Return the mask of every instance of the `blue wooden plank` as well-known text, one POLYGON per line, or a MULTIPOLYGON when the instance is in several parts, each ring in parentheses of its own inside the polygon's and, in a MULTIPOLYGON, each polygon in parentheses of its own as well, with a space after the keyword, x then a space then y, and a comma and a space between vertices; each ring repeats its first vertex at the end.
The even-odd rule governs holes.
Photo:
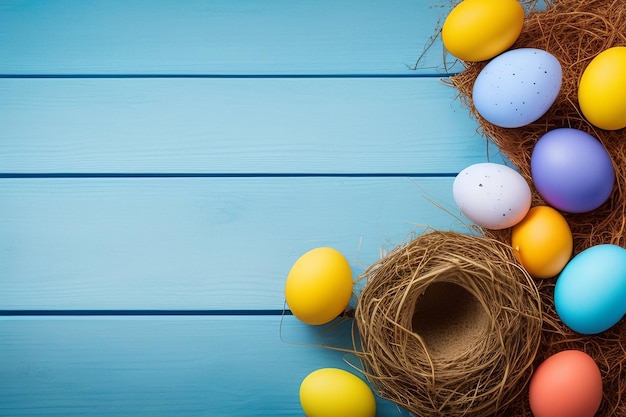
MULTIPOLYGON (((78 3, 71 0, 0 1, 0 74, 94 74, 319 74, 409 74, 431 37, 436 34, 438 22, 452 7, 451 1, 439 0, 424 1, 396 0, 382 2, 371 0, 311 0, 294 2, 287 0, 258 1, 250 0, 191 0, 182 2, 174 0, 116 0, 104 2, 89 0, 78 3)), ((438 39, 420 64, 420 74, 443 72, 443 47, 438 39)))
MULTIPOLYGON (((318 344, 337 347, 350 347, 350 323, 346 322, 331 330, 308 327, 291 317, 232 317, 66 318, 0 318, 0 416, 77 416, 86 417, 107 416, 179 416, 302 416, 298 394, 300 382, 309 373, 322 367, 338 367, 362 376, 347 364, 346 360, 354 362, 352 355, 319 347, 298 345, 303 344, 318 344)), ((393 404, 377 398, 378 416, 409 416, 407 412, 400 410, 393 404)))
POLYGON ((445 229, 463 228, 451 195, 452 178, 399 178, 270 178, 4 179, 0 180, 0 309, 200 309, 282 309, 284 304, 284 283, 290 267, 300 255, 316 246, 332 246, 343 252, 352 265, 355 276, 380 257, 381 250, 390 250, 412 233, 421 232, 424 225, 445 229))
POLYGON ((94 80, 5 80, 0 81, 0 172, 90 172, 243 173, 443 173, 458 172, 469 164, 499 157, 496 147, 487 148, 486 140, 476 133, 477 123, 455 98, 456 90, 443 84, 437 79, 332 79, 140 80, 134 79, 94 80))

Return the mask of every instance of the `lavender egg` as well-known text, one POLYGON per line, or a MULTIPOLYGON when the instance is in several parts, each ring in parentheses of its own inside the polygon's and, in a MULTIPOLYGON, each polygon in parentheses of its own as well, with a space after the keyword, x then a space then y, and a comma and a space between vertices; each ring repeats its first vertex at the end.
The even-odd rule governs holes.
POLYGON ((560 128, 549 131, 538 140, 533 149, 531 156, 531 176, 537 191, 548 204, 557 209, 572 213, 582 213, 591 211, 602 205, 611 195, 615 180, 615 173, 611 158, 604 146, 594 137, 580 130, 571 128, 560 128))
POLYGON ((527 125, 535 121, 545 114, 556 99, 560 91, 562 80, 562 69, 558 60, 548 52, 533 48, 520 48, 507 51, 491 60, 480 72, 475 81, 472 94, 474 105, 478 113, 487 121, 497 126, 508 128, 515 128, 527 125))

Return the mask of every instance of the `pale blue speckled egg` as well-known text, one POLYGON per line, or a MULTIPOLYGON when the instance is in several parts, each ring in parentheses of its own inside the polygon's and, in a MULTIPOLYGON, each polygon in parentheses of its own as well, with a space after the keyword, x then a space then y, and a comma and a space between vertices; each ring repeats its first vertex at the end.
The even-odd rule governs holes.
POLYGON ((562 80, 562 69, 558 60, 551 54, 543 50, 532 48, 520 48, 505 52, 491 60, 478 75, 474 83, 472 97, 477 112, 487 121, 497 126, 508 128, 515 128, 527 125, 535 121, 545 114, 555 101, 560 91, 562 80))

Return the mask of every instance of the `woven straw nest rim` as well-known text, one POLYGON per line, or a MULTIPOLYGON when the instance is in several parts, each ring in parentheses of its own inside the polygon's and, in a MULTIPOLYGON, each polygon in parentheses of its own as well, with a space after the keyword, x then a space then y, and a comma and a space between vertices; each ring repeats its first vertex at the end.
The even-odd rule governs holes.
POLYGON ((493 238, 433 230, 426 232, 404 246, 399 246, 363 274, 366 283, 355 310, 355 320, 361 339, 360 357, 367 377, 381 396, 402 406, 417 415, 476 416, 493 415, 495 411, 504 409, 518 397, 529 380, 540 339, 542 322, 540 297, 532 279, 516 262, 510 248, 493 238), (461 316, 455 318, 444 317, 446 309, 451 309, 461 316), (463 327, 463 323, 474 323, 478 326, 463 327), (430 323, 430 328, 424 327, 424 323, 430 323))

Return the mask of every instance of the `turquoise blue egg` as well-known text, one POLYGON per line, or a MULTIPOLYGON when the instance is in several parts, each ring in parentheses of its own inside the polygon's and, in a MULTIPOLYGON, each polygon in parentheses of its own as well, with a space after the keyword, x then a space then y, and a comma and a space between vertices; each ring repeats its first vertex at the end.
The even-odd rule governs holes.
POLYGON ((604 331, 615 325, 626 314, 626 249, 616 245, 604 244, 590 247, 576 255, 565 267, 557 279, 554 294, 554 299, 556 311, 563 323, 576 332, 584 334, 596 334, 604 331))

